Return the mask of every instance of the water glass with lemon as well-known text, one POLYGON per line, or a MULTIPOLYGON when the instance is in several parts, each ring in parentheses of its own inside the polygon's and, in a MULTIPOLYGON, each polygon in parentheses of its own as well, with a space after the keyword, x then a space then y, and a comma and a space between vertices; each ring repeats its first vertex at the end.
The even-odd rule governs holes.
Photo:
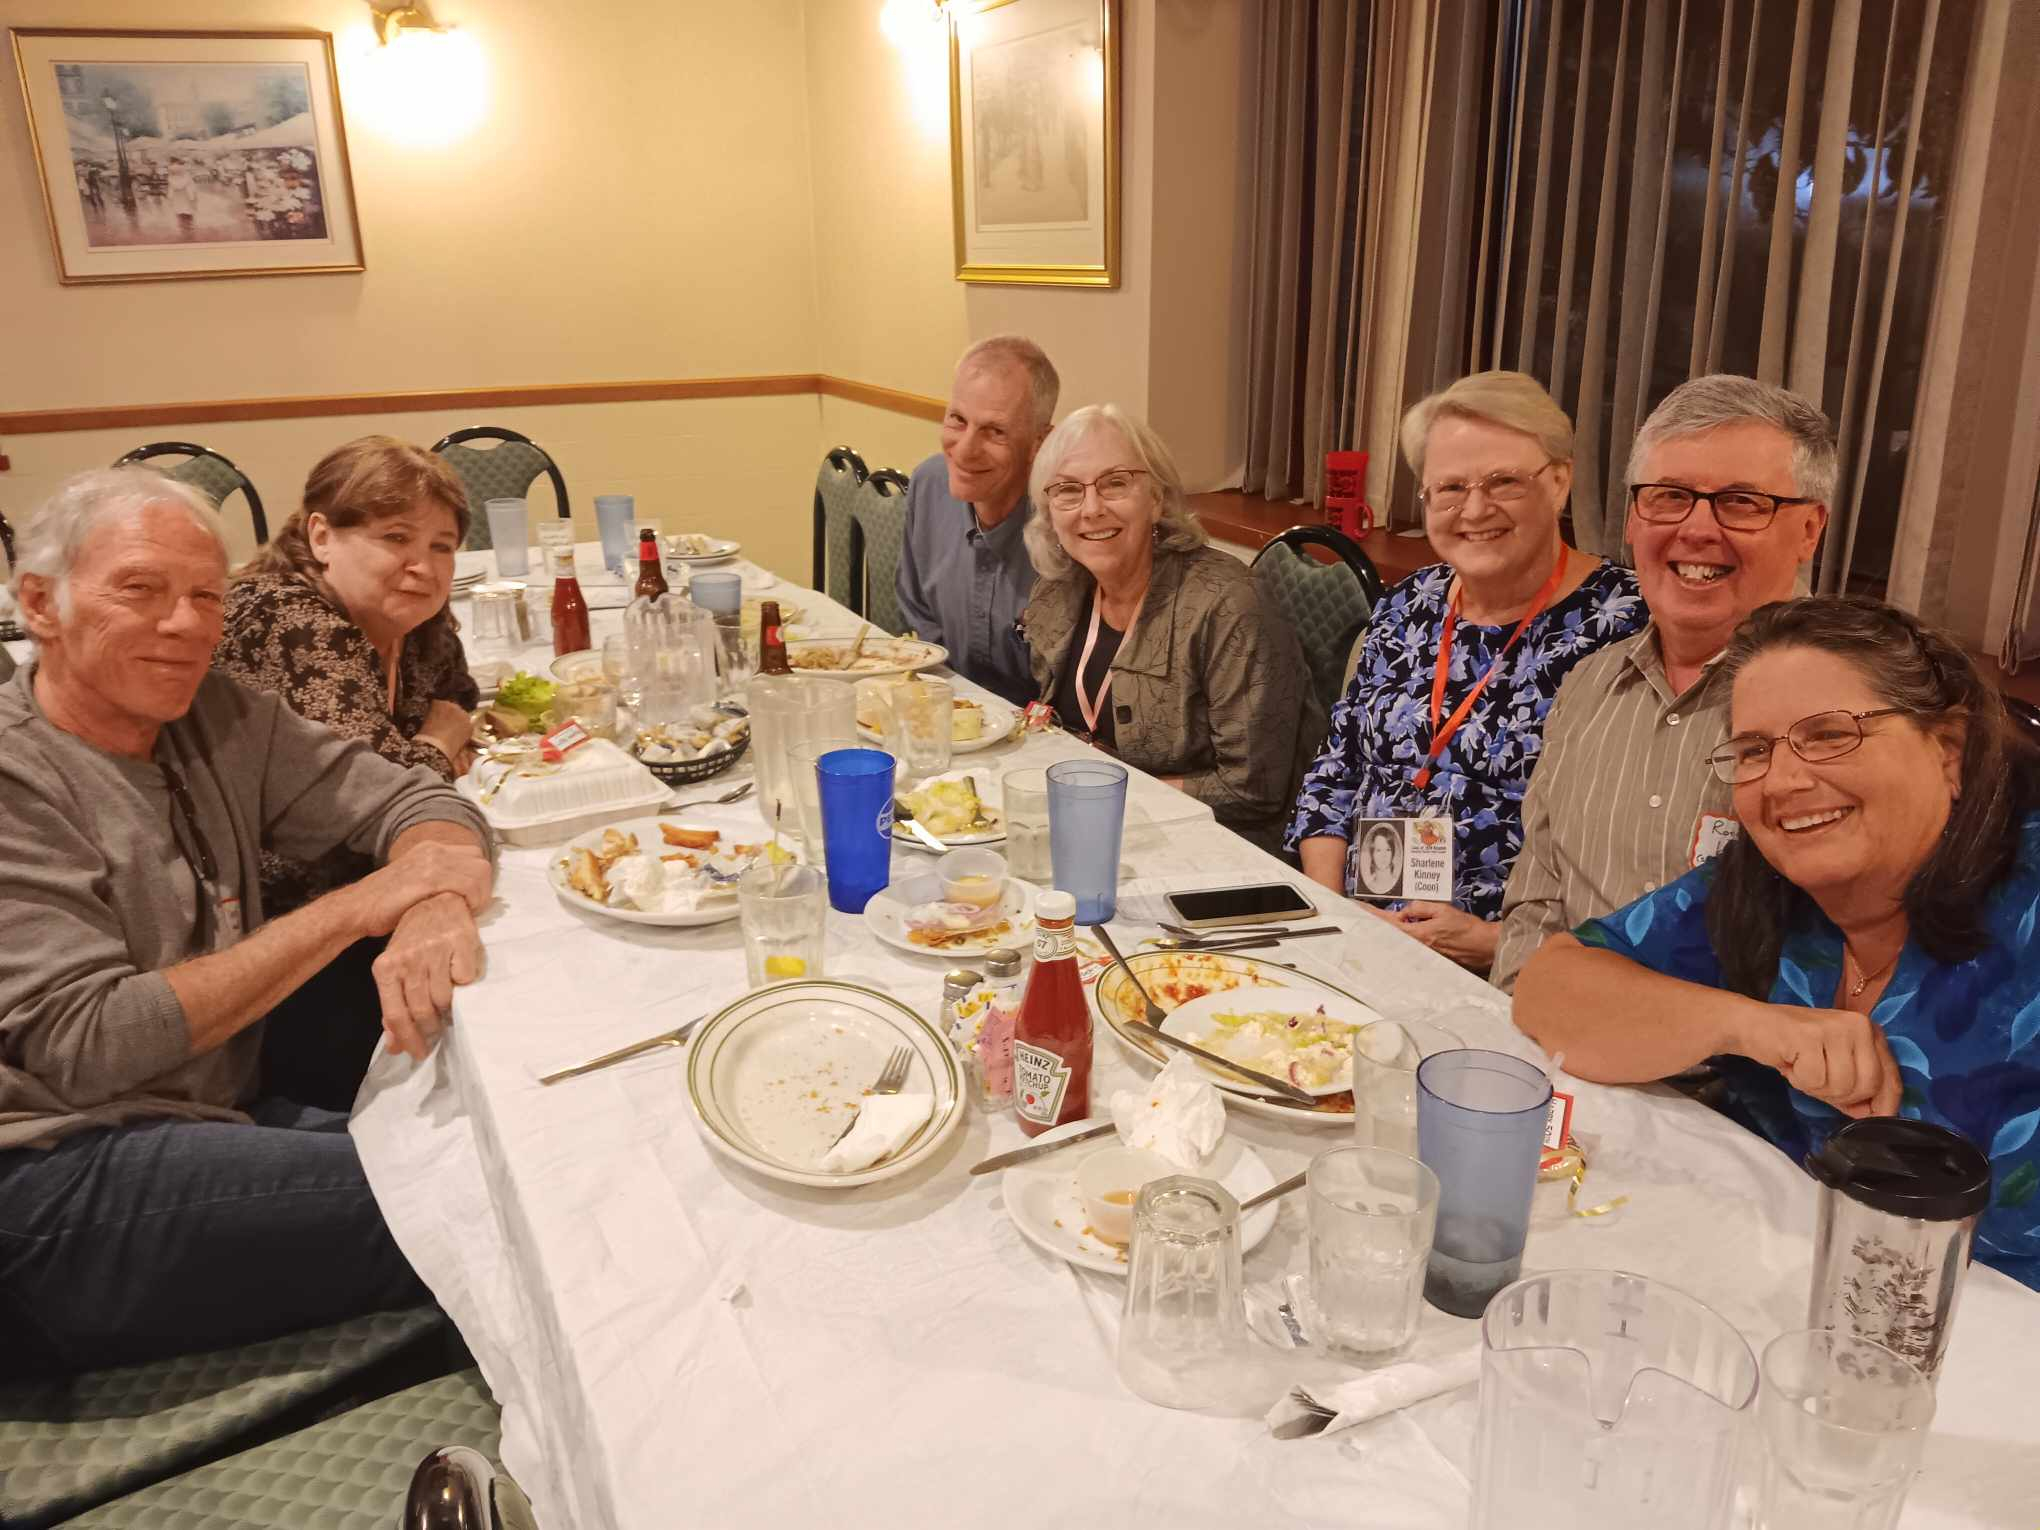
POLYGON ((824 877, 812 867, 801 865, 767 865, 762 860, 743 873, 738 883, 739 912, 750 987, 823 976, 824 927, 828 908, 824 877))

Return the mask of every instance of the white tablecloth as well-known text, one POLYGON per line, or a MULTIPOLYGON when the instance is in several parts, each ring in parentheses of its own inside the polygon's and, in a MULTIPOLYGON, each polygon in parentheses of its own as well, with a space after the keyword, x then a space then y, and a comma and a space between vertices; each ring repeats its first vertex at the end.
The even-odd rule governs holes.
MULTIPOLYGON (((488 975, 457 995, 453 1030, 427 1063, 380 1057, 364 1088, 352 1129, 397 1240, 462 1329, 504 1411, 504 1456, 548 1527, 1040 1525, 1046 1519, 1133 1527, 1465 1524, 1473 1387, 1330 1438, 1275 1441, 1259 1417, 1300 1368, 1273 1355, 1230 1412, 1177 1413, 1139 1401, 1117 1381, 1112 1353, 1124 1281, 1075 1269, 1026 1243, 1002 1212, 997 1177, 967 1178, 967 1165, 1022 1141, 1011 1120, 973 1114, 933 1165, 915 1176, 840 1193, 790 1187, 734 1167, 704 1146, 690 1116, 677 1049, 546 1089, 536 1075, 673 1026, 737 996, 744 982, 736 928, 649 930, 570 912, 547 889, 543 851, 510 851, 485 929, 488 975)), ((1618 1215, 1569 1219, 1561 1185, 1540 1186, 1526 1267, 1619 1267, 1675 1283, 1735 1321, 1755 1346, 1802 1322, 1811 1260, 1812 1185, 1786 1158, 1716 1114, 1666 1091, 1576 1084, 1575 1132, 1592 1158, 1586 1199, 1631 1198, 1618 1215)), ((2040 1298, 1986 1267, 1970 1271, 1932 1438, 1905 1525, 2021 1527, 2040 1525, 2040 1411, 2033 1406, 2040 1298)), ((1333 909, 1350 934, 1295 944, 1276 954, 1343 983, 1393 1016, 1442 1015, 1469 1041, 1536 1056, 1489 987, 1358 910, 1333 909)), ((1153 890, 1291 875, 1171 789, 1142 780, 1124 857, 1137 886, 1118 925, 1129 941, 1155 932, 1129 916, 1153 890)), ((944 962, 879 946, 850 915, 830 914, 828 975, 864 980, 934 1014, 944 962)), ((1342 1137, 1234 1112, 1230 1125, 1284 1175, 1342 1137)), ((1285 1199, 1275 1232, 1245 1260, 1250 1284, 1305 1268, 1302 1196, 1285 1199)), ((1146 1076, 1100 1026, 1094 1100, 1146 1076)), ((997 768, 1080 746, 1038 738, 971 757, 997 768)), ((1424 1347, 1472 1341, 1475 1325, 1425 1309, 1424 1347)), ((745 803, 701 815, 721 827, 756 829, 756 812, 745 803)))

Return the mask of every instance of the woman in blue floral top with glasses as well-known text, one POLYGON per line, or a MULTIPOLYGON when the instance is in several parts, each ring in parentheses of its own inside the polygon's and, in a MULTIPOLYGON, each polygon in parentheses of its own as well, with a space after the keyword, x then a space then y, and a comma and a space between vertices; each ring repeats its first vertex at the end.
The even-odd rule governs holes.
POLYGON ((1308 876, 1343 895, 1358 892, 1350 854, 1356 822, 1381 818, 1445 817, 1452 821, 1452 902, 1384 902, 1383 917, 1454 960, 1483 973, 1494 959, 1504 887, 1522 843, 1521 803, 1541 750, 1543 723, 1563 679, 1586 655, 1642 629, 1648 615, 1632 572, 1567 546, 1559 523, 1572 482, 1573 432, 1569 419, 1534 378, 1498 370, 1469 376, 1414 405, 1401 425, 1403 451, 1421 484, 1427 535, 1444 562, 1420 570, 1394 587, 1373 612, 1353 680, 1332 715, 1331 733, 1302 785, 1287 837, 1308 876))
POLYGON ((2001 697, 1953 640, 1874 600, 1824 597, 1761 606, 1739 628, 1720 662, 1732 680, 1731 735, 1711 759, 1731 785, 1743 833, 1723 854, 1645 898, 1546 942, 1526 965, 1515 991, 1515 1021, 1578 1076, 1610 1084, 1658 1079, 1710 1058, 1728 1087, 1727 1112, 1800 1161, 1847 1118, 1889 1114, 1924 1120, 1963 1133, 1992 1159, 1993 1186, 1976 1232, 1976 1257, 2040 1289, 2040 754, 2010 726, 2001 697))

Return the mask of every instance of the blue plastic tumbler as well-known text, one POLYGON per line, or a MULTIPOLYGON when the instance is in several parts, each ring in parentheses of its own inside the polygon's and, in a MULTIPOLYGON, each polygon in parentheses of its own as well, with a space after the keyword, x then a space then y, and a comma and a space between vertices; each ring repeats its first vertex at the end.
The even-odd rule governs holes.
POLYGON ((1425 1299, 1442 1311, 1465 1317, 1480 1317, 1495 1294, 1518 1279, 1552 1087, 1548 1075, 1533 1065, 1504 1053, 1478 1049, 1442 1051, 1424 1060, 1417 1069, 1419 1159, 1435 1172, 1440 1186, 1436 1228, 1425 1280, 1425 1299))
POLYGON ((594 501, 604 565, 613 573, 626 577, 633 577, 632 560, 636 550, 632 544, 630 530, 635 517, 634 495, 596 495, 594 501))
POLYGON ((816 760, 830 905, 845 913, 861 913, 871 898, 889 884, 894 808, 895 757, 884 751, 852 747, 823 754, 816 760))
POLYGON ((1109 761, 1073 760, 1053 764, 1046 770, 1053 886, 1075 897, 1077 923, 1085 925, 1108 922, 1114 917, 1128 778, 1126 767, 1109 761))

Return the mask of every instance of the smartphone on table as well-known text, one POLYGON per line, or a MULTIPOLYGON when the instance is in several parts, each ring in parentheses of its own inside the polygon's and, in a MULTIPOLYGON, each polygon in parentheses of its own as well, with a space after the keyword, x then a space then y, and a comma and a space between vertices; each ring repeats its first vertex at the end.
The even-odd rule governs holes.
POLYGON ((1316 916, 1316 906, 1295 887, 1285 882, 1268 883, 1168 893, 1165 900, 1183 926, 1194 929, 1222 926, 1274 922, 1316 916))

